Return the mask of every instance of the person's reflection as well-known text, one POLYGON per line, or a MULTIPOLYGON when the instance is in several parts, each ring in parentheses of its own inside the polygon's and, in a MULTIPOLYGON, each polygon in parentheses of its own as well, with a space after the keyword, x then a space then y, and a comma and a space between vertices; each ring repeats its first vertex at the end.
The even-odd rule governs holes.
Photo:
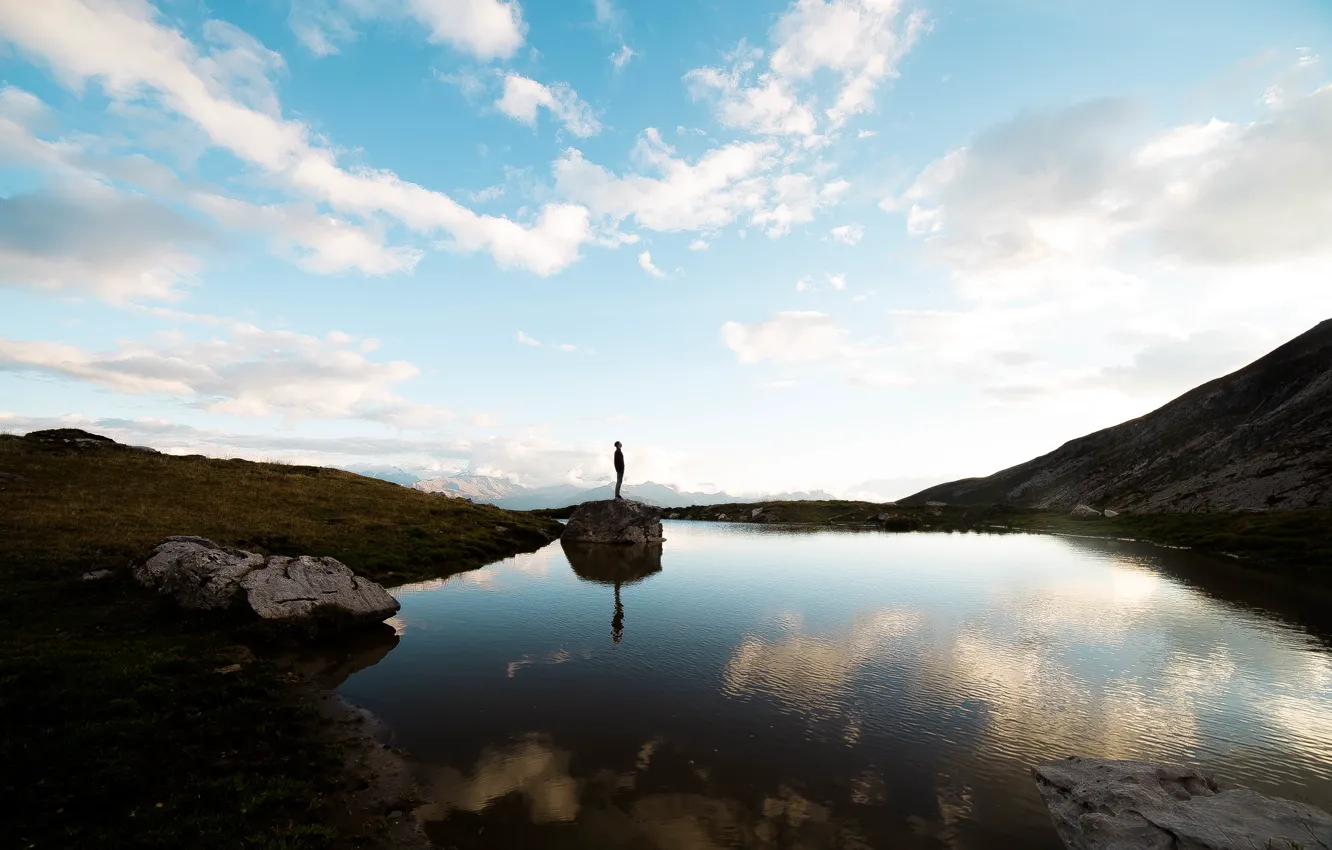
POLYGON ((572 569, 580 579, 596 583, 613 585, 615 606, 612 621, 612 639, 615 644, 622 642, 624 629, 624 607, 621 597, 621 587, 641 581, 661 570, 662 547, 658 544, 641 544, 623 545, 592 543, 575 543, 561 540, 561 545, 572 569))
POLYGON ((615 609, 612 621, 612 635, 613 643, 619 644, 623 636, 624 622, 624 611, 620 596, 620 582, 616 582, 615 587, 615 609))

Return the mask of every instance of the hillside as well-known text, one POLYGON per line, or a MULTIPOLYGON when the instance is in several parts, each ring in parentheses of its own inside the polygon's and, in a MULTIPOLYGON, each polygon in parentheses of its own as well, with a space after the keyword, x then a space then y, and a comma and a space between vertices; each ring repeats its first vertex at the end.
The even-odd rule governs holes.
POLYGON ((0 743, 0 762, 7 765, 0 791, 10 802, 4 846, 177 848, 186 847, 279 847, 300 850, 387 846, 388 821, 381 809, 352 814, 343 795, 365 780, 343 759, 355 756, 331 735, 299 684, 271 659, 263 646, 231 630, 225 616, 178 611, 124 578, 124 568, 169 534, 198 534, 225 544, 271 553, 333 555, 364 576, 387 585, 444 576, 545 545, 561 528, 545 518, 435 496, 335 469, 163 455, 74 430, 0 436, 0 743), (79 576, 100 567, 118 571, 110 580, 87 582, 79 576))
POLYGON ((1004 504, 1066 511, 1077 504, 1147 513, 1184 513, 1332 507, 1332 320, 1327 320, 1246 367, 1203 385, 1144 416, 1071 441, 1048 454, 983 478, 971 478, 931 487, 901 501, 905 503, 1004 504))

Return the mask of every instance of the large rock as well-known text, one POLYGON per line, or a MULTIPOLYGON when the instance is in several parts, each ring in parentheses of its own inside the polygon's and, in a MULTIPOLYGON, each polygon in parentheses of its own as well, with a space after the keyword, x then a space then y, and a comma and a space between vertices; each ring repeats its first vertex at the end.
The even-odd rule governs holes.
POLYGON ((572 542, 626 544, 639 544, 663 541, 662 510, 639 502, 624 499, 612 500, 586 502, 578 506, 567 523, 561 539, 572 542))
POLYGON ((1072 516, 1079 518, 1092 518, 1102 516, 1101 512, 1085 504, 1078 504, 1070 512, 1072 516))
POLYGON ((1245 788, 1226 788, 1208 775, 1189 767, 1073 757, 1039 764, 1033 771, 1061 839, 1070 850, 1240 850, 1332 847, 1332 816, 1304 803, 1267 797, 1245 788))
POLYGON ((211 541, 200 537, 170 537, 157 547, 145 564, 135 566, 131 573, 137 582, 173 599, 184 608, 199 610, 225 610, 245 607, 264 620, 290 622, 309 621, 318 610, 351 622, 379 622, 398 612, 400 605, 382 586, 355 575, 350 568, 333 558, 265 556, 240 550, 220 547, 211 541))

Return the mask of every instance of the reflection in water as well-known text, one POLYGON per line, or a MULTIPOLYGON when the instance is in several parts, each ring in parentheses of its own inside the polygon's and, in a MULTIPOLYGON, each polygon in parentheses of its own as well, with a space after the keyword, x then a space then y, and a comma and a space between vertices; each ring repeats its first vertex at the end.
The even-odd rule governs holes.
POLYGON ((624 608, 621 598, 621 585, 637 583, 662 570, 662 546, 658 544, 634 544, 622 545, 569 542, 561 539, 560 544, 575 574, 582 580, 614 585, 614 609, 611 632, 614 645, 621 642, 624 630, 624 608))
MULTIPOLYGON (((555 745, 547 735, 525 734, 504 748, 485 748, 469 774, 450 767, 438 769, 427 782, 431 802, 416 812, 428 835, 441 846, 547 846, 579 848, 659 848, 663 850, 721 850, 725 848, 837 848, 841 850, 867 850, 873 846, 856 820, 836 817, 830 808, 812 800, 785 783, 755 797, 751 804, 725 794, 712 780, 712 772, 683 757, 681 752, 657 738, 644 743, 624 770, 601 768, 579 777, 571 773, 571 754, 555 745)), ((900 831, 901 847, 922 847, 919 830, 905 827, 900 831)))
POLYGON ((381 717, 417 761, 432 807, 423 810, 429 831, 443 846, 560 848, 934 848, 1061 847, 1028 771, 1034 761, 1071 754, 1201 763, 1225 780, 1332 809, 1332 653, 1305 631, 1178 577, 1207 566, 1195 556, 1128 543, 1014 535, 787 534, 770 528, 681 525, 673 526, 670 548, 554 545, 455 580, 402 592, 404 632, 398 648, 347 652, 327 664, 333 677, 383 659, 351 675, 341 692, 381 717), (605 608, 612 606, 613 652, 605 647, 605 608))

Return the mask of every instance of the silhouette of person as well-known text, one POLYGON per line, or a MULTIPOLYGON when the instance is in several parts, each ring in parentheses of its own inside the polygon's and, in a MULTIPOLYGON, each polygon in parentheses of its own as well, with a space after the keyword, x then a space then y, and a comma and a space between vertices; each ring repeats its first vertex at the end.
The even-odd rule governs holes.
POLYGON ((621 450, 622 444, 618 441, 615 442, 614 465, 616 472, 615 499, 621 499, 621 487, 623 480, 625 467, 623 454, 621 450))
POLYGON ((621 641, 623 633, 624 611, 620 598, 620 582, 615 582, 615 609, 612 621, 612 633, 613 643, 617 644, 621 641))

